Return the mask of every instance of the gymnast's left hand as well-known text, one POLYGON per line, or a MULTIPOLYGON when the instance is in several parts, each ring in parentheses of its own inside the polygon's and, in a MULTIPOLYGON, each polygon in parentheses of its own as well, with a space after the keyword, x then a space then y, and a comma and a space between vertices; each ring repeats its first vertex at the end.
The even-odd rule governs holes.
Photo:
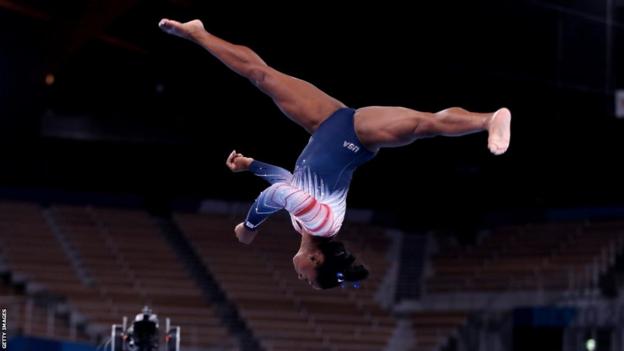
POLYGON ((233 150, 228 157, 226 161, 226 166, 233 172, 238 172, 247 171, 254 160, 252 158, 246 157, 241 154, 236 152, 236 150, 233 150))

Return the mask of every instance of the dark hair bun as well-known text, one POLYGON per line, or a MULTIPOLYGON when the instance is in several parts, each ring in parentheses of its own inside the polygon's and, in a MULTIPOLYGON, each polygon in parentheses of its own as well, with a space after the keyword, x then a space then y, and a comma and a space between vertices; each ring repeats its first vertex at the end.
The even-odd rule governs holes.
POLYGON ((350 282, 357 282, 366 279, 370 273, 362 264, 355 264, 356 259, 345 247, 341 242, 332 240, 324 243, 318 246, 324 256, 324 261, 322 265, 317 268, 317 282, 321 288, 325 289, 335 287, 340 285, 342 280, 350 282))

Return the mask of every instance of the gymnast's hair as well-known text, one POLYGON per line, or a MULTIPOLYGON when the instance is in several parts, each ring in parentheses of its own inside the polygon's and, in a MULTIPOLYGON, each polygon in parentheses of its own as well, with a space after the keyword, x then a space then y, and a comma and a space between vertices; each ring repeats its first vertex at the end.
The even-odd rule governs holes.
POLYGON ((359 286, 359 281, 366 279, 370 273, 362 264, 355 264, 355 258, 344 246, 341 242, 330 239, 319 244, 319 248, 324 256, 323 264, 316 268, 317 276, 316 281, 321 289, 328 289, 340 286, 346 282, 354 282, 355 287, 359 286))

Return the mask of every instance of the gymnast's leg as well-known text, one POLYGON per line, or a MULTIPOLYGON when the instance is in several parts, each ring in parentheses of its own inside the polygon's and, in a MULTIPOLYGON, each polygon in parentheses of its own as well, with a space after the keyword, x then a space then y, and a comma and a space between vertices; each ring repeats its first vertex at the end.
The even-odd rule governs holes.
POLYGON ((475 113, 456 107, 450 108, 434 113, 423 112, 401 107, 392 107, 372 106, 358 109, 355 115, 355 128, 363 144, 368 148, 374 150, 384 147, 400 147, 411 143, 418 139, 436 136, 460 136, 484 131, 488 131, 488 148, 494 155, 500 155, 507 150, 510 140, 510 134, 511 112, 505 107, 491 113, 475 113))
POLYGON ((201 21, 195 20, 184 23, 166 19, 162 19, 158 26, 165 32, 191 41, 199 45, 209 52, 236 73, 248 79, 262 91, 270 96, 283 113, 310 133, 314 132, 319 125, 336 110, 345 106, 341 102, 330 96, 310 83, 282 73, 267 65, 256 53, 246 46, 232 44, 209 33, 205 30, 201 21))

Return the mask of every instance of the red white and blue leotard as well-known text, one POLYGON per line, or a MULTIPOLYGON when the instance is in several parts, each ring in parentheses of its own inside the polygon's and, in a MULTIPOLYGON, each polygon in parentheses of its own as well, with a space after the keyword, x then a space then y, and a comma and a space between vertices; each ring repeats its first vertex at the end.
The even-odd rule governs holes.
POLYGON ((272 184, 260 194, 250 209, 244 224, 249 229, 254 230, 272 214, 282 209, 287 210, 290 214, 293 225, 298 232, 306 232, 312 235, 328 237, 335 235, 341 227, 346 212, 346 198, 352 175, 356 168, 374 157, 376 154, 366 149, 359 140, 354 129, 354 110, 349 108, 340 108, 323 122, 311 137, 308 144, 298 158, 293 174, 282 168, 254 160, 250 166, 250 171, 272 184))

